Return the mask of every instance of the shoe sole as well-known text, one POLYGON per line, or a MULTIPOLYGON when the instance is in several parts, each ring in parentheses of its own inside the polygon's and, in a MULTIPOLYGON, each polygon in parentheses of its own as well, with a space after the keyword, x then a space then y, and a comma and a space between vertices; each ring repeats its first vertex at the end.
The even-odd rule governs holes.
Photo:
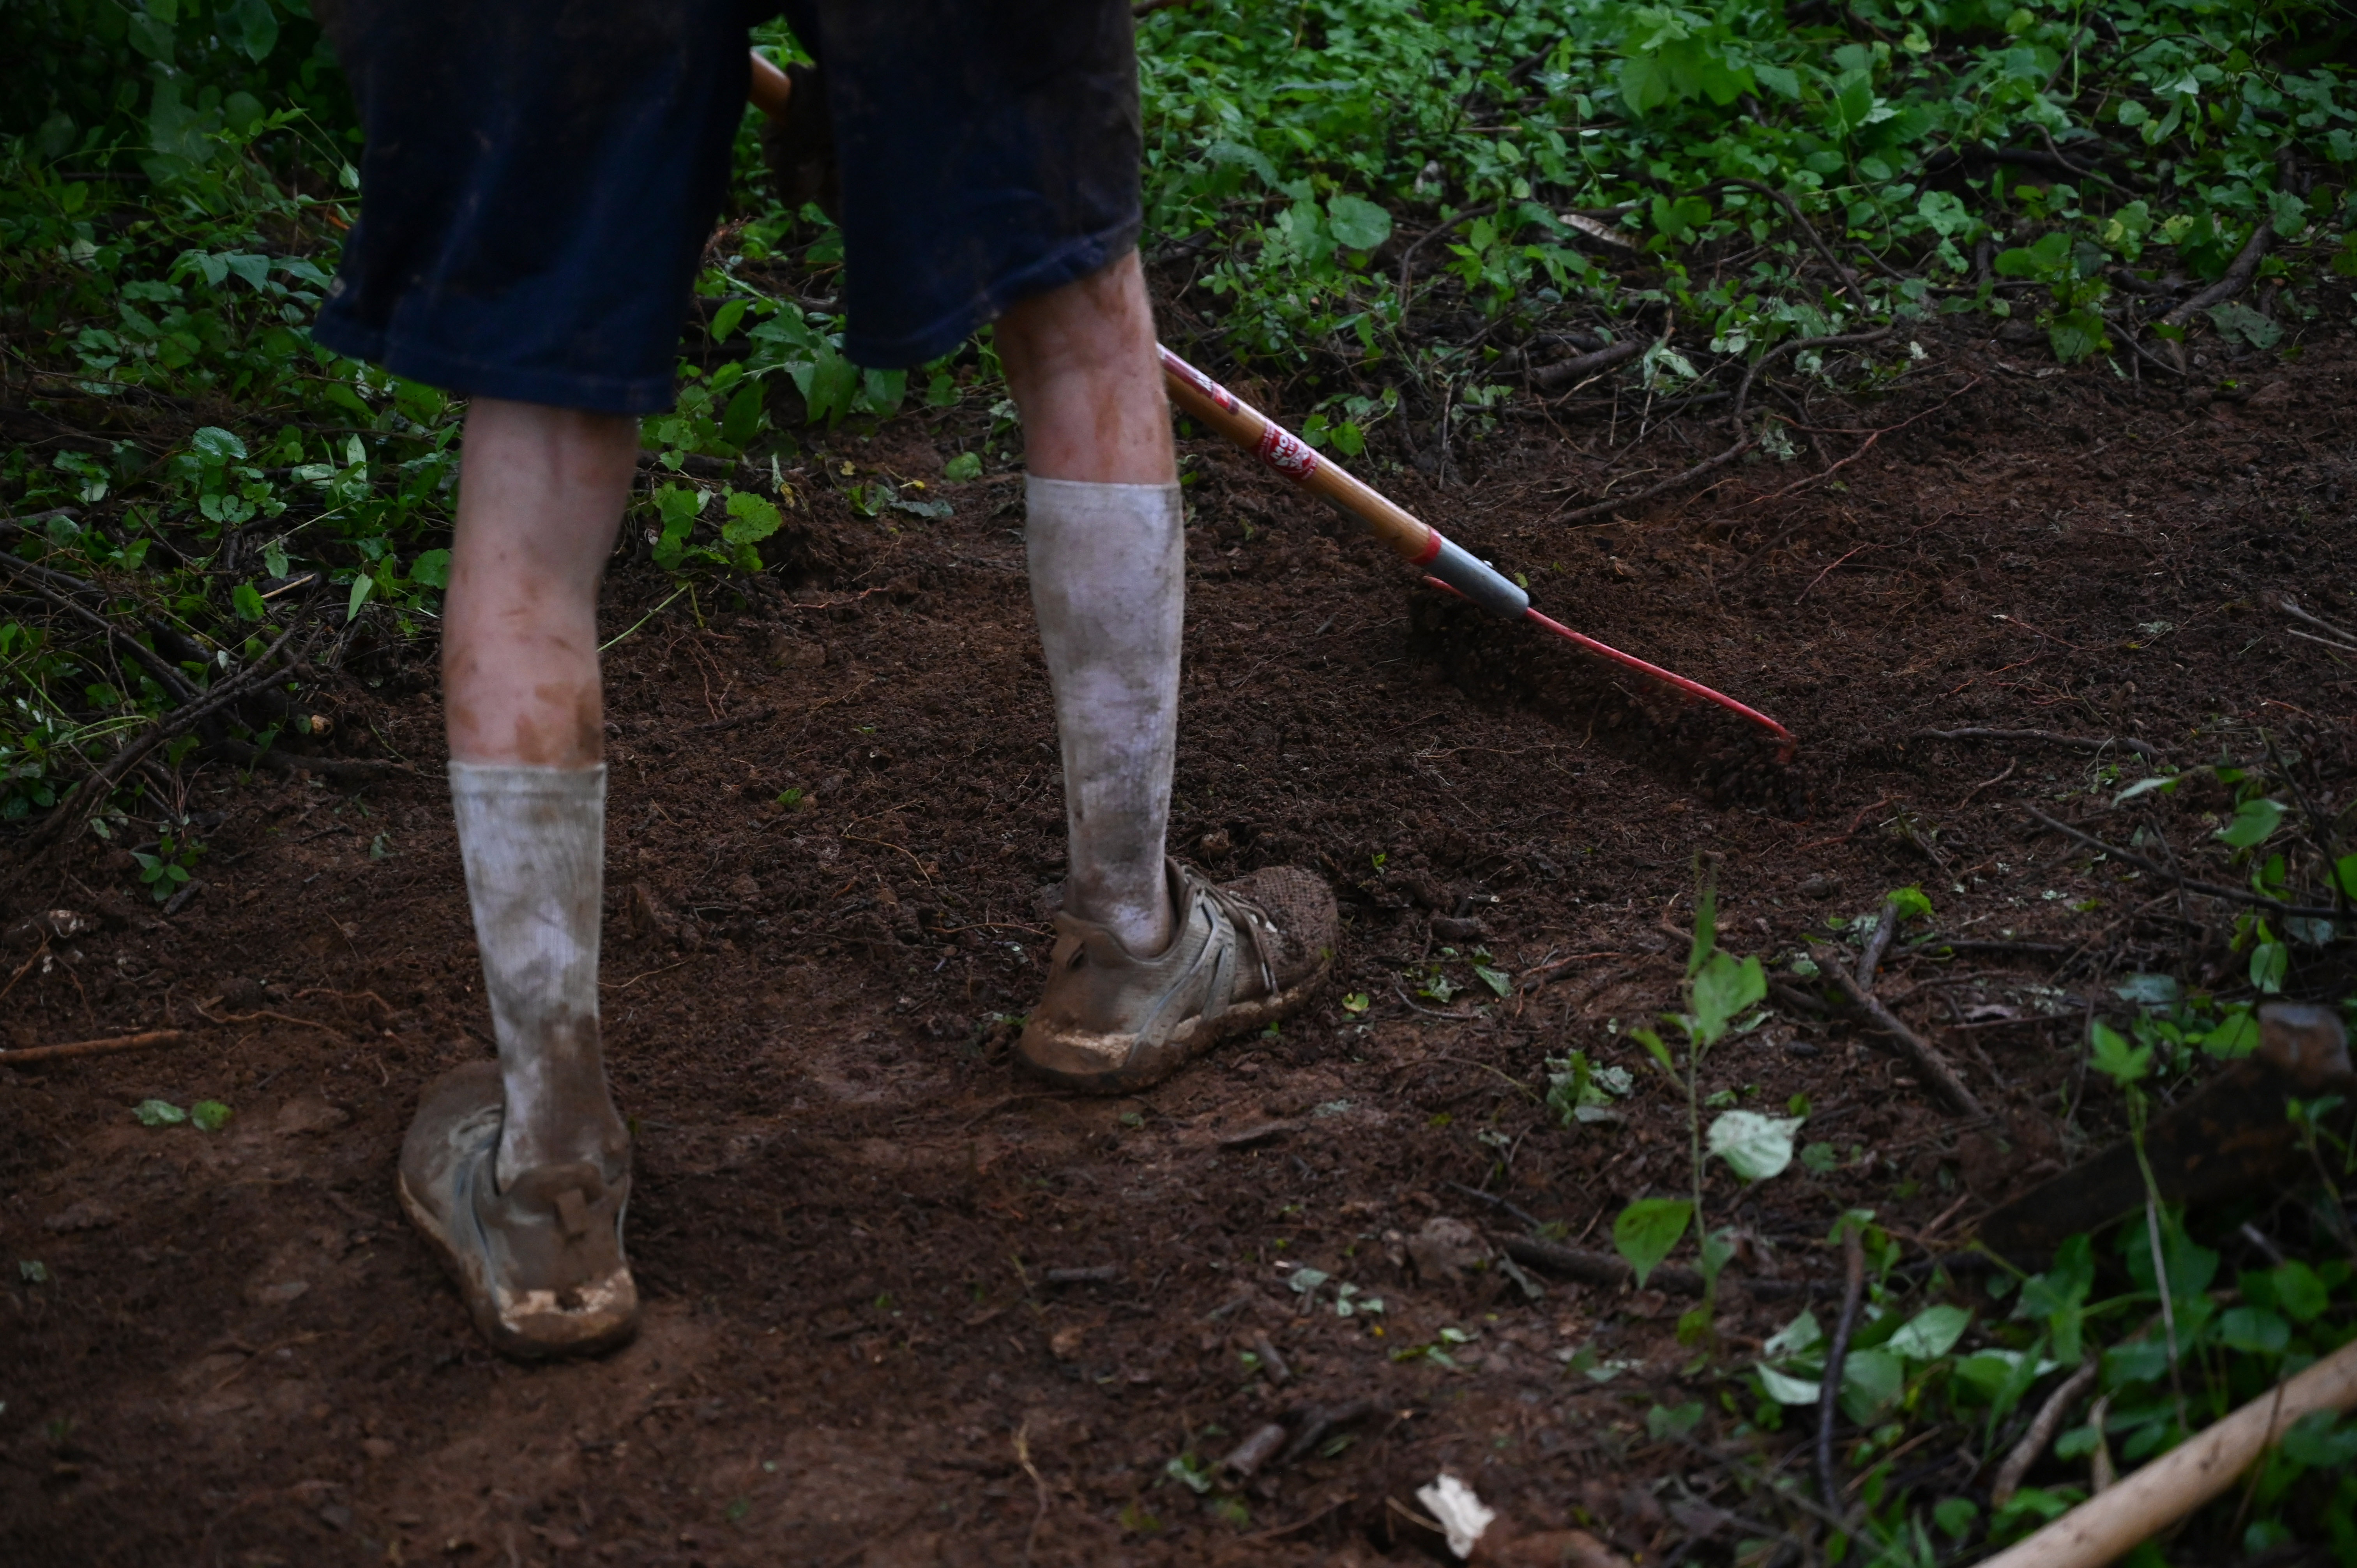
MULTIPOLYGON (((1157 1085, 1226 1041, 1259 1030, 1302 1009, 1330 977, 1333 961, 1330 954, 1308 975, 1291 987, 1265 996, 1234 1004, 1212 1019, 1192 1018, 1158 1048, 1143 1054, 1134 1043, 1120 1066, 1092 1072, 1075 1072, 1038 1062, 1018 1042, 1016 1059, 1028 1073, 1058 1086, 1092 1094, 1127 1094, 1157 1085)), ((1111 1056, 1114 1047, 1103 1043, 1135 1039, 1128 1036, 1094 1036, 1071 1033, 1049 1035, 1046 1040, 1061 1053, 1111 1056)))
MULTIPOLYGON (((500 1353, 518 1359, 540 1361, 591 1357, 617 1348, 636 1336, 640 1316, 633 1281, 631 1309, 616 1323, 588 1335, 553 1341, 531 1337, 517 1330, 501 1316, 488 1281, 457 1248, 430 1210, 412 1192, 404 1173, 397 1173, 397 1192, 403 1209, 450 1278, 479 1332, 500 1353)), ((626 1268, 623 1280, 630 1281, 626 1268)))

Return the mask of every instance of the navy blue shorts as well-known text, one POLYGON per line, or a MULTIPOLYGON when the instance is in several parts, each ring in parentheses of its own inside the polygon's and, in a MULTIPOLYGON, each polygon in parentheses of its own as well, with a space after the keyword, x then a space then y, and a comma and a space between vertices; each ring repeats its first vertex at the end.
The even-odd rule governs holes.
MULTIPOLYGON (((748 84, 748 29, 780 0, 345 0, 318 5, 355 91, 363 127, 362 208, 314 335, 323 345, 448 391, 625 415, 668 408, 680 330, 702 252, 725 199, 748 84)), ((1124 0, 787 0, 788 19, 823 70, 842 180, 846 354, 879 369, 920 364, 947 352, 1017 300, 1092 274, 1135 245, 1139 229, 1139 124, 1131 17, 1124 0)))

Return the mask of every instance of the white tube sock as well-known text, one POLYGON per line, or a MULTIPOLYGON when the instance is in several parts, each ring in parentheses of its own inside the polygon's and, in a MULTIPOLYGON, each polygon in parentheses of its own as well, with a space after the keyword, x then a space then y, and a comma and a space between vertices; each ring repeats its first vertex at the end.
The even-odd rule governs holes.
POLYGON ((1140 957, 1159 954, 1174 932, 1163 864, 1176 739, 1184 585, 1183 510, 1180 486, 1096 483, 1030 477, 1027 480, 1027 547, 1032 593, 1055 703, 1064 771, 1069 846, 1065 904, 1075 915, 1101 922, 1140 957))
POLYGON ((599 1042, 597 991, 606 768, 568 768, 452 762, 447 766, 454 810, 507 1100, 496 1177, 502 1189, 522 1170, 584 1160, 612 1170, 628 1140, 607 1092, 599 1042))

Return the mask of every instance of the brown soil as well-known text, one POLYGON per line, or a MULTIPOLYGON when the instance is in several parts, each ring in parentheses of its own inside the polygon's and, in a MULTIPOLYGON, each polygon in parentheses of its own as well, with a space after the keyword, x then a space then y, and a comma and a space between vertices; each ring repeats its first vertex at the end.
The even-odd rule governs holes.
MULTIPOLYGON (((1314 864, 1334 879, 1348 923, 1336 986, 1310 1014, 1131 1101, 1067 1099, 1012 1076, 1007 1044, 1038 984, 1062 839, 1050 711, 1028 611, 1014 478, 940 484, 942 462, 983 434, 959 415, 906 418, 808 465, 799 553, 748 602, 679 599, 611 651, 608 1016, 616 1089, 640 1139, 630 1244, 651 1309, 637 1345, 600 1363, 528 1369, 488 1355, 395 1207, 391 1166, 419 1085, 489 1047, 440 762, 430 648, 364 650, 321 696, 346 751, 408 758, 416 771, 364 787, 199 773, 202 892, 160 919, 119 851, 94 844, 8 911, 71 910, 97 927, 9 951, 15 1046, 179 1025, 179 1047, 0 1073, 0 1560, 28 1564, 1317 1563, 1424 1560, 1403 1510, 1448 1467, 1523 1530, 1581 1522, 1647 1558, 1715 1527, 1727 1470, 1646 1432, 1649 1408, 1703 1402, 1708 1439, 1752 1413, 1673 1338, 1681 1301, 1451 1265, 1428 1220, 1520 1229, 1461 1188, 1483 1188, 1598 1248, 1626 1199, 1684 1188, 1684 1110, 1616 1031, 1674 1003, 1698 853, 1719 856, 1727 943, 1768 955, 1919 882, 1951 934, 2059 945, 1899 961, 1885 988, 1950 1051, 2005 1129, 1945 1117, 1872 1035, 1789 1007, 1708 1064, 1706 1086, 1773 1111, 1803 1093, 1843 1166, 1742 1194, 1715 1168, 1714 1216, 1751 1232, 1740 1272, 1793 1282, 1832 1273, 1820 1240, 1844 1204, 1871 1204, 1910 1244, 1949 1245, 1981 1207, 2083 1146, 2072 1025, 1958 1028, 1961 1014, 2154 966, 2231 981, 2219 910, 2128 884, 2023 815, 2137 762, 2029 743, 1917 739, 1965 724, 2147 739, 2180 765, 2292 746, 2318 794, 2345 798, 2355 703, 2350 668, 2269 606, 2271 590, 2350 618, 2351 354, 2238 367, 2240 403, 2009 359, 2010 348, 1926 337, 1932 358, 1880 400, 1793 405, 1802 425, 1858 433, 1922 415, 1831 477, 1857 437, 1802 433, 1796 460, 1740 465, 1703 497, 1572 530, 1547 521, 1617 471, 1688 463, 1722 428, 1627 443, 1634 405, 1512 420, 1440 490, 1412 470, 1380 482, 1529 580, 1541 608, 1774 714, 1803 740, 1782 770, 1746 734, 1545 640, 1432 600, 1373 546, 1232 452, 1189 444, 1191 615, 1173 846, 1215 870, 1314 864), (1562 1129, 1540 1103, 1544 1057, 1577 1047, 1639 1074, 1625 1125, 1562 1129), (1207 1471, 1258 1427, 1329 1414, 1329 1437, 1200 1498, 1165 1468, 1184 1453, 1207 1471), (842 463, 934 485, 955 516, 855 518, 842 463), (139 1125, 147 1098, 233 1105, 225 1131, 139 1125), (1378 1317, 1287 1288, 1297 1264, 1383 1299, 1378 1317), (1477 949, 1515 980, 1501 1002, 1471 972, 1477 949), (1624 1369, 1606 1382, 1562 1364, 1577 1348, 1624 1369), (1266 1337, 1291 1381, 1244 1359, 1266 1337), (1416 994, 1434 963, 1463 994, 1416 994)), ((651 567, 622 561, 608 587, 609 631, 632 627, 669 589, 651 567)), ((1721 1325, 1735 1362, 1794 1308, 1738 1294, 1721 1325)), ((2147 819, 2190 846, 2216 802, 2189 789, 2147 819)), ((2292 990, 2328 983, 2303 950, 2292 990)))

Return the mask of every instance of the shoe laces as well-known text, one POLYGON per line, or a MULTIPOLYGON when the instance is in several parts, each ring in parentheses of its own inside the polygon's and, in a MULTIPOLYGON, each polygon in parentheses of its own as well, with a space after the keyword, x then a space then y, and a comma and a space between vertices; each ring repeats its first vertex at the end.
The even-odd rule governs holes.
POLYGON ((1248 942, 1265 993, 1274 996, 1278 989, 1262 934, 1265 929, 1273 929, 1274 922, 1257 904, 1230 890, 1190 874, 1199 890, 1213 903, 1231 927, 1241 931, 1248 942))

